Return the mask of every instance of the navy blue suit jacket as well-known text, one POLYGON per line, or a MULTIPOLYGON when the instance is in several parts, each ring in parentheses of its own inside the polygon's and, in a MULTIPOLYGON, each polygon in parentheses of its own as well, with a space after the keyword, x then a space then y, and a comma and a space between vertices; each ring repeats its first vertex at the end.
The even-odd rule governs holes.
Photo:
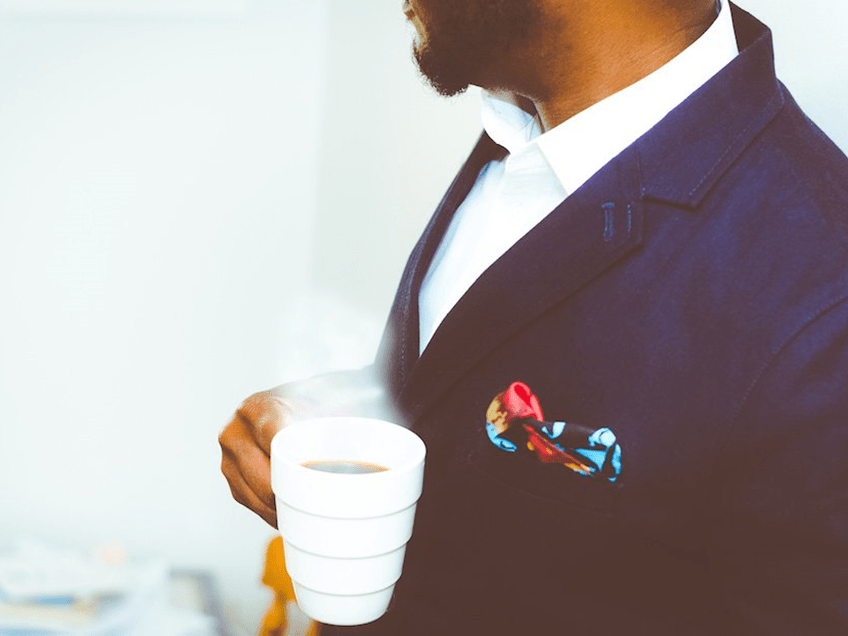
POLYGON ((770 33, 761 23, 734 7, 740 56, 569 197, 482 275, 450 312, 419 359, 417 301, 418 287, 444 230, 484 164, 501 151, 484 135, 451 187, 413 253, 400 285, 379 357, 400 410, 429 446, 426 481, 403 573, 390 612, 376 623, 342 633, 413 635, 618 634, 848 634, 848 160, 803 114, 774 73, 770 33), (486 409, 492 397, 514 381, 526 382, 537 394, 548 417, 612 428, 622 447, 623 473, 615 484, 497 450, 484 431, 486 409))

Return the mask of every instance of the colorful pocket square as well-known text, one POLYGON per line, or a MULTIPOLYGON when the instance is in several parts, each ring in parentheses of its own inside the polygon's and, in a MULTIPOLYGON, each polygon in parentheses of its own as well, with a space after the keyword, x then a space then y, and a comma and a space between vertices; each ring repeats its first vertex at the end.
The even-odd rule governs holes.
POLYGON ((613 432, 608 428, 595 428, 563 421, 545 421, 541 406, 537 398, 526 384, 514 381, 508 389, 494 398, 488 408, 486 415, 486 431, 492 443, 503 451, 523 454, 535 458, 543 463, 560 464, 581 475, 602 478, 614 483, 620 477, 622 464, 621 449, 613 432))

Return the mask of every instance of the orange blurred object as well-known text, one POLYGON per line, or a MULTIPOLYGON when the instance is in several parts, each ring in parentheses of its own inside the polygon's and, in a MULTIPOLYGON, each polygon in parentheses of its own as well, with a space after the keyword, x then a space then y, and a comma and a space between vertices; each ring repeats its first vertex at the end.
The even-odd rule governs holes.
MULTIPOLYGON (((295 596, 291 580, 286 571, 282 538, 278 536, 269 543, 266 555, 265 567, 262 578, 262 583, 274 591, 274 600, 264 616, 258 636, 284 636, 288 625, 287 606, 288 601, 295 601, 295 596)), ((319 636, 320 626, 316 621, 310 621, 309 627, 304 636, 319 636)))

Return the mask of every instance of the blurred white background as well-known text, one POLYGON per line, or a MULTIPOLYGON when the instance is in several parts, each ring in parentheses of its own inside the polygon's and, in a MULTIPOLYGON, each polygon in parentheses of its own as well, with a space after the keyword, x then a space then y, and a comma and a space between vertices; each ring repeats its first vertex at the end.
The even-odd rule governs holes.
MULTIPOLYGON (((163 556, 176 566, 210 568, 218 578, 229 618, 239 633, 254 634, 271 594, 258 583, 270 529, 232 501, 219 469, 218 431, 244 396, 289 379, 371 360, 405 255, 479 132, 476 93, 446 101, 431 95, 414 74, 400 2, 324 0, 0 0, 0 545, 25 536, 79 547, 120 542, 132 557, 163 556)), ((845 149, 848 145, 848 43, 840 35, 848 23, 848 6, 823 0, 797 4, 752 0, 743 3, 775 30, 779 71, 807 112, 845 149)))

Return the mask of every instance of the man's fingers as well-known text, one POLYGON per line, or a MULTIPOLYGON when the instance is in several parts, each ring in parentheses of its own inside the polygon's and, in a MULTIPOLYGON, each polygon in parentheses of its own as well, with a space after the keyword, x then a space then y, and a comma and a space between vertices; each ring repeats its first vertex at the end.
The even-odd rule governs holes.
POLYGON ((266 455, 270 456, 270 447, 272 438, 283 426, 290 413, 290 408, 284 399, 267 391, 252 395, 243 402, 236 411, 236 417, 242 421, 258 446, 264 451, 266 455))
POLYGON ((222 450, 222 471, 233 489, 234 485, 243 483, 256 499, 262 502, 263 506, 272 510, 275 506, 275 500, 270 484, 270 457, 255 443, 249 426, 240 419, 235 418, 220 435, 220 442, 222 450))
POLYGON ((222 452, 221 470, 228 482, 233 497, 240 503, 253 511, 275 528, 277 523, 275 501, 270 482, 270 448, 273 437, 283 426, 290 413, 290 409, 284 399, 266 391, 252 395, 241 404, 231 420, 220 433, 219 440, 222 452))
POLYGON ((275 507, 269 507, 266 502, 256 495, 246 482, 237 471, 233 472, 226 466, 227 459, 222 460, 222 471, 227 477, 231 493, 235 500, 261 517, 267 523, 272 527, 277 528, 277 519, 275 507))

